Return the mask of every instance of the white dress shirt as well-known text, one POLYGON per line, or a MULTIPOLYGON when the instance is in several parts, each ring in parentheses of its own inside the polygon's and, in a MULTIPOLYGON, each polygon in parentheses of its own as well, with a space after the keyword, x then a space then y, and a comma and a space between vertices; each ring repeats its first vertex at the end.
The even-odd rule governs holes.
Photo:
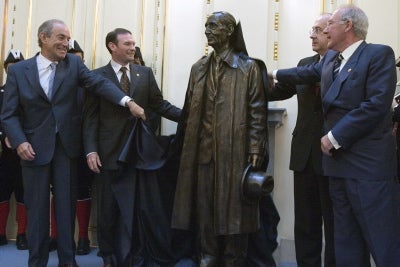
MULTIPOLYGON (((50 65, 53 62, 51 61, 45 57, 40 53, 36 58, 39 76, 40 83, 42 88, 46 94, 47 96, 48 94, 50 89, 49 86, 49 81, 50 75, 52 71, 50 65)), ((54 62, 55 63, 58 64, 58 62, 54 62)))

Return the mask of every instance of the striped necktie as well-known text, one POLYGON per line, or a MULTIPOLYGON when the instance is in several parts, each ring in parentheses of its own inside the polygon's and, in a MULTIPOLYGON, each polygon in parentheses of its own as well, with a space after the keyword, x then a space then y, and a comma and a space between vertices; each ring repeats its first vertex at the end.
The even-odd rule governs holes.
POLYGON ((335 60, 334 66, 333 70, 334 68, 333 75, 333 80, 335 80, 339 73, 342 60, 343 60, 343 57, 341 53, 339 53, 335 60))

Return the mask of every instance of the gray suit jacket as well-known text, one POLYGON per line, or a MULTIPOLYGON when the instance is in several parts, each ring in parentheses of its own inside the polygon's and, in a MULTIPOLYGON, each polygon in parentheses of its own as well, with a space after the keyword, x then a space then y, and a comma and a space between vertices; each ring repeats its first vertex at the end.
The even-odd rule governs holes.
POLYGON ((37 65, 36 56, 27 60, 19 62, 10 66, 6 84, 1 119, 5 132, 14 148, 26 141, 30 142, 36 154, 34 161, 21 161, 25 165, 43 165, 50 162, 54 153, 56 138, 56 129, 67 154, 72 158, 79 157, 81 145, 81 113, 77 101, 77 91, 80 86, 96 94, 102 95, 115 107, 124 96, 124 95, 116 86, 100 76, 93 73, 83 64, 80 58, 74 55, 67 54, 65 59, 58 63, 54 81, 53 98, 49 100, 40 84, 37 65))

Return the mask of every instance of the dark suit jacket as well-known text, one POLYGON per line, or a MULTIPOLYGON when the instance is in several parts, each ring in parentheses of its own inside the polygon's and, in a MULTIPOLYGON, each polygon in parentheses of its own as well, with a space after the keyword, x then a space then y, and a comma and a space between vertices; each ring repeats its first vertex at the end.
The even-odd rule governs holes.
POLYGON ((325 132, 332 131, 333 135, 342 148, 336 151, 333 157, 323 156, 323 166, 325 175, 338 177, 364 179, 392 179, 396 172, 396 159, 394 141, 391 132, 391 109, 396 83, 396 70, 393 50, 387 46, 362 42, 341 70, 337 79, 333 82, 333 67, 335 59, 338 53, 334 51, 328 51, 321 62, 310 66, 281 70, 276 73, 279 81, 293 81, 297 83, 310 83, 317 82, 321 77, 321 86, 325 132))
MULTIPOLYGON (((102 162, 103 168, 111 170, 118 169, 117 159, 127 139, 132 126, 132 117, 129 111, 123 107, 113 105, 105 99, 101 99, 91 94, 87 94, 84 106, 84 122, 83 126, 85 153, 98 152, 102 162)), ((181 110, 164 100, 155 80, 152 70, 148 67, 130 64, 130 95, 136 103, 146 110, 149 108, 166 118, 174 121, 178 121, 181 110)), ((93 71, 107 78, 115 84, 119 86, 119 82, 111 64, 107 65, 93 71)))
MULTIPOLYGON (((315 172, 322 175, 322 154, 320 144, 320 138, 322 137, 323 123, 321 98, 318 92, 319 82, 310 84, 298 85, 279 83, 276 84, 275 89, 270 92, 269 97, 270 101, 287 99, 291 97, 295 94, 297 95, 298 111, 296 124, 292 134, 293 135, 291 147, 290 165, 290 169, 296 171, 303 171, 307 164, 308 160, 311 160, 315 172)), ((297 66, 303 66, 312 64, 318 62, 320 58, 319 54, 314 55, 314 56, 301 59, 297 66)))
POLYGON ((34 161, 21 161, 26 165, 43 165, 50 162, 54 154, 56 135, 56 126, 61 141, 66 152, 71 158, 79 156, 81 145, 81 113, 77 103, 77 90, 80 85, 90 91, 105 97, 116 105, 125 95, 106 79, 94 74, 83 64, 81 59, 75 55, 67 54, 64 60, 58 63, 54 81, 53 96, 51 102, 47 97, 40 84, 37 65, 36 56, 27 60, 11 65, 8 72, 1 118, 6 134, 9 138, 13 148, 26 141, 30 142, 36 154, 34 161))
MULTIPOLYGON (((83 121, 84 145, 86 154, 92 152, 98 152, 102 163, 102 169, 114 171, 123 169, 118 163, 118 158, 123 148, 126 143, 133 124, 132 120, 136 120, 126 108, 115 106, 103 99, 98 98, 92 94, 87 94, 85 100, 84 106, 83 121)), ((110 190, 117 201, 121 216, 121 223, 119 231, 117 246, 114 253, 119 253, 120 262, 125 261, 131 249, 133 234, 133 224, 136 195, 141 193, 144 189, 136 188, 137 184, 136 179, 143 173, 138 172, 133 168, 126 168, 124 173, 118 174, 118 180, 112 182, 110 190)), ((138 105, 145 109, 150 108, 155 112, 162 116, 177 122, 180 117, 181 110, 163 99, 161 92, 158 87, 151 68, 130 64, 130 95, 138 105)), ((109 64, 93 71, 107 78, 115 84, 119 86, 119 82, 111 64, 109 64)))

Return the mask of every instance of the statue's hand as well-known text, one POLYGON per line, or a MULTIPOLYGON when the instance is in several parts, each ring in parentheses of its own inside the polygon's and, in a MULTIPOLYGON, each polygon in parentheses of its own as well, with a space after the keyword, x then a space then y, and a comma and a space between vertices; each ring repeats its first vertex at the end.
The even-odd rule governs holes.
POLYGON ((257 154, 250 154, 248 158, 248 162, 252 164, 252 167, 257 169, 261 167, 263 158, 257 154))

